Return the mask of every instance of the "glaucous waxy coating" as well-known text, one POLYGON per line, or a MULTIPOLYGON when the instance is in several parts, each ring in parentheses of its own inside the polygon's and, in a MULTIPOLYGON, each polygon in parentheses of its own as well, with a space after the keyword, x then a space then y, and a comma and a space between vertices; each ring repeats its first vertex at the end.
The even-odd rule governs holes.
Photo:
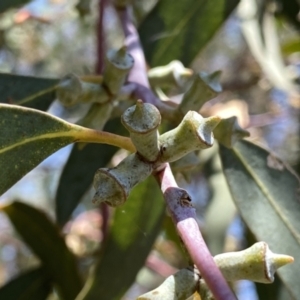
POLYGON ((82 88, 80 80, 77 76, 73 74, 69 74, 62 78, 58 85, 58 86, 56 90, 56 95, 58 99, 64 106, 68 107, 76 104, 79 103, 79 100, 82 93, 82 88))
POLYGON ((104 202, 114 207, 123 204, 126 200, 132 188, 137 184, 144 180, 152 173, 153 169, 152 165, 141 160, 138 154, 132 154, 127 157, 117 166, 111 169, 107 168, 100 168, 95 174, 93 184, 96 192, 92 201, 93 203, 98 204, 104 202))
POLYGON ((199 111, 203 104, 209 100, 217 96, 217 94, 221 92, 222 89, 217 79, 218 72, 212 73, 213 74, 208 74, 201 72, 194 77, 194 81, 189 89, 184 95, 182 102, 179 106, 179 110, 184 114, 191 110, 199 111))
POLYGON ((109 96, 105 90, 100 83, 93 83, 87 82, 81 79, 74 74, 70 74, 62 78, 56 89, 56 94, 58 99, 65 107, 69 107, 75 105, 79 103, 104 103, 109 101, 109 96))
POLYGON ((185 116, 180 124, 174 129, 165 133, 159 137, 159 141, 161 150, 159 162, 170 162, 175 161, 179 159, 185 155, 193 151, 208 148, 212 146, 214 141, 213 130, 217 125, 220 121, 220 117, 215 117, 203 118, 201 115, 194 111, 189 111, 185 116))
POLYGON ((175 61, 171 61, 168 65, 156 67, 149 70, 148 73, 148 78, 150 82, 151 86, 157 86, 162 87, 167 86, 167 87, 171 86, 175 86, 184 87, 184 86, 193 74, 193 70, 185 68, 183 64, 179 61, 177 60, 173 60, 175 61))
MULTIPOLYGON (((289 263, 293 262, 293 258, 290 256, 273 253, 265 242, 259 242, 248 248, 242 251, 218 254, 213 258, 226 280, 232 282, 244 279, 263 283, 270 283, 274 281, 274 274, 277 269, 289 263)), ((138 297, 137 300, 158 300, 162 299, 167 300, 182 299, 186 299, 194 293, 198 289, 202 298, 200 299, 211 299, 212 295, 203 279, 200 280, 201 274, 188 269, 182 269, 173 275, 168 277, 159 287, 138 297)))
POLYGON ((294 261, 293 257, 286 255, 273 253, 269 248, 267 243, 263 242, 259 242, 242 251, 223 253, 215 256, 214 259, 227 281, 235 281, 244 279, 262 283, 272 283, 274 280, 274 275, 277 269, 285 265, 294 261))
POLYGON ((104 84, 107 86, 111 94, 116 95, 124 84, 126 77, 129 71, 134 65, 134 59, 130 54, 126 52, 126 47, 123 47, 119 50, 110 50, 107 52, 106 61, 103 77, 104 84))
POLYGON ((137 150, 146 160, 151 161, 155 161, 159 154, 158 131, 157 129, 160 124, 161 120, 161 116, 157 108, 153 105, 148 103, 144 103, 140 100, 138 100, 136 105, 128 108, 123 114, 121 119, 124 126, 130 133, 131 139, 137 150))
POLYGON ((160 286, 153 290, 149 292, 138 297, 137 300, 160 300, 162 299, 167 300, 182 299, 186 299, 190 297, 196 290, 199 283, 199 279, 200 279, 199 275, 188 269, 181 269, 176 273, 168 277, 160 286))

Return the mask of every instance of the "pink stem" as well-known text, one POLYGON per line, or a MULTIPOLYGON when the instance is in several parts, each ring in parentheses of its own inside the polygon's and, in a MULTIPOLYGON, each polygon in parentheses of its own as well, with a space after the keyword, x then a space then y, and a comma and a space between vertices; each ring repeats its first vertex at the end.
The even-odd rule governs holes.
POLYGON ((118 10, 118 14, 121 22, 125 37, 125 44, 127 47, 127 51, 131 54, 134 59, 134 65, 130 72, 128 76, 128 81, 138 84, 150 89, 150 85, 147 76, 147 72, 146 63, 143 50, 140 41, 138 33, 133 23, 132 24, 132 19, 130 15, 130 7, 126 6, 127 7, 118 10))
POLYGON ((169 120, 173 121, 177 121, 183 117, 178 115, 178 113, 171 109, 169 105, 160 100, 152 91, 150 85, 147 75, 147 67, 145 58, 144 54, 137 30, 132 22, 132 19, 130 15, 130 7, 126 6, 128 7, 122 8, 116 8, 123 30, 125 37, 125 44, 127 47, 127 51, 133 56, 134 60, 134 65, 129 74, 127 81, 131 84, 135 85, 132 95, 133 98, 142 100, 146 103, 150 103, 156 106, 160 111, 163 117, 165 117, 169 120))
POLYGON ((106 5, 106 0, 99 0, 99 15, 97 27, 97 57, 96 70, 96 74, 102 74, 104 67, 105 47, 105 42, 104 44, 105 39, 104 34, 104 12, 106 5))
POLYGON ((215 263, 211 254, 200 232, 196 219, 195 209, 190 205, 184 205, 181 200, 186 198, 188 195, 186 191, 178 187, 170 167, 168 163, 164 170, 160 171, 156 176, 161 186, 162 191, 173 221, 176 226, 178 233, 182 240, 192 260, 201 273, 201 275, 214 296, 216 300, 232 300, 236 299, 235 295, 232 292, 219 269, 215 263))

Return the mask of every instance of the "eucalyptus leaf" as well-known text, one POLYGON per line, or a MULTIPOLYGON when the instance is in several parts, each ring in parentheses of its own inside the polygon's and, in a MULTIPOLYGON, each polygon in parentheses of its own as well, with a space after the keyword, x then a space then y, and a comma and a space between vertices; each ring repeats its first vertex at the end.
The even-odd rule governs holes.
POLYGON ((239 2, 238 0, 217 0, 213 1, 199 0, 171 1, 173 0, 161 0, 144 20, 140 26, 139 31, 146 57, 152 67, 160 65, 164 65, 175 59, 179 60, 185 65, 189 65, 200 51, 209 41, 217 30, 227 18, 239 2))
POLYGON ((281 253, 293 256, 295 260, 293 264, 278 270, 279 275, 293 299, 298 299, 300 292, 299 277, 300 279, 300 221, 299 180, 293 172, 275 156, 267 151, 247 141, 238 141, 232 149, 228 149, 220 145, 220 154, 226 178, 236 205, 240 212, 244 220, 257 239, 265 241, 275 253, 281 253))
POLYGON ((9 205, 2 207, 2 211, 6 213, 16 229, 26 243, 41 260, 46 271, 53 279, 62 298, 66 300, 74 300, 82 287, 82 283, 77 270, 75 257, 73 255, 68 249, 61 234, 56 227, 47 217, 44 213, 26 204, 17 201, 9 205))
POLYGON ((51 287, 50 278, 47 274, 44 268, 40 267, 31 270, 26 272, 16 277, 0 288, 0 299, 11 300, 45 300, 51 291, 51 287))
POLYGON ((159 232, 164 215, 165 207, 161 192, 153 177, 149 178, 135 187, 124 205, 116 209, 111 227, 98 263, 93 274, 89 278, 84 288, 76 300, 91 300, 98 299, 100 294, 102 299, 119 300, 126 291, 133 283, 139 270, 142 268, 154 242, 159 232))
POLYGON ((97 131, 72 124, 43 112, 36 110, 12 105, 0 104, 0 169, 3 175, 0 184, 0 194, 2 194, 42 161, 50 155, 66 145, 76 142, 94 142, 111 144, 122 147, 122 141, 129 145, 127 149, 133 151, 134 147, 128 138, 123 137, 100 131, 97 131))
MULTIPOLYGON (((57 79, 38 78, 36 77, 7 74, 0 73, 0 96, 1 94, 0 102, 4 103, 20 105, 46 111, 49 107, 52 102, 56 97, 55 91, 59 80, 57 79)), ((6 2, 12 2, 11 0, 6 2)), ((0 6, 1 9, 1 3, 0 6)))

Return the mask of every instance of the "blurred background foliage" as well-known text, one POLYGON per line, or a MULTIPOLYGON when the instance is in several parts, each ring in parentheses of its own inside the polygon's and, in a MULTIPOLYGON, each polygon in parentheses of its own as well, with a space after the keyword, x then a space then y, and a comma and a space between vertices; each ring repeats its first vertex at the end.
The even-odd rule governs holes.
MULTIPOLYGON (((300 100, 299 96, 300 74, 299 2, 295 0, 235 1, 209 1, 179 1, 163 0, 159 1, 133 0, 134 14, 141 37, 149 67, 168 63, 175 58, 194 70, 203 70, 209 73, 222 69, 221 81, 224 92, 204 105, 201 111, 203 115, 237 116, 240 125, 251 133, 251 139, 270 149, 300 173, 299 136, 299 121, 300 100)), ((68 73, 85 74, 94 73, 96 58, 96 29, 98 0, 52 0, 16 1, 1 0, 0 5, 0 73, 36 76, 51 79, 45 82, 45 89, 68 73)), ((101 145, 90 145, 84 149, 86 161, 76 162, 75 147, 67 164, 66 159, 72 148, 68 146, 47 159, 0 198, 0 204, 7 204, 17 199, 43 210, 52 222, 58 214, 57 199, 69 199, 74 201, 69 209, 60 216, 58 222, 63 231, 67 245, 77 258, 81 275, 86 279, 90 267, 97 261, 108 224, 105 216, 107 208, 96 208, 91 203, 90 181, 96 168, 115 164, 124 156, 124 152, 101 145), (106 153, 99 158, 96 153, 106 153), (75 170, 79 174, 75 179, 75 170)), ((141 242, 136 245, 139 255, 137 267, 129 266, 118 256, 118 268, 132 268, 128 281, 121 286, 118 294, 108 295, 106 299, 131 299, 156 286, 167 276, 186 264, 179 242, 169 218, 165 216, 162 200, 151 207, 133 205, 134 199, 141 195, 152 198, 157 191, 151 195, 143 194, 147 185, 153 186, 153 182, 147 182, 134 192, 127 204, 115 211, 111 230, 117 235, 141 242), (133 227, 127 232, 121 232, 125 227, 128 217, 133 227), (147 211, 156 221, 147 222, 147 211), (139 214, 142 210, 145 214, 143 221, 139 214), (147 249, 155 242, 149 255, 147 249), (143 268, 135 275, 143 263, 143 268), (160 227, 154 226, 159 221, 160 227)), ((254 240, 241 220, 232 201, 217 153, 217 146, 200 154, 201 162, 186 170, 174 167, 179 186, 186 188, 195 200, 200 226, 213 254, 243 248, 254 240)), ((40 266, 40 261, 22 241, 5 215, 0 213, 0 286, 4 285, 19 274, 28 271, 26 279, 41 278, 39 269, 29 271, 40 266)), ((279 283, 271 286, 255 285, 249 282, 239 282, 236 288, 239 299, 289 299, 285 290, 279 283)), ((108 6, 105 16, 106 41, 109 48, 122 46, 123 39, 114 10, 108 6)), ((52 105, 49 111, 63 118, 70 118, 69 114, 52 105)), ((119 120, 111 120, 105 129, 116 132, 120 130, 119 120)), ((43 279, 41 286, 51 291, 47 299, 56 299, 57 295, 47 284, 47 277, 43 279)), ((26 97, 33 93, 37 81, 27 82, 19 86, 27 85, 34 89, 27 92, 26 97)), ((1 97, 7 89, 4 80, 0 78, 1 97)), ((45 299, 44 293, 33 298, 5 298, 10 299, 45 299)), ((105 243, 114 252, 114 239, 105 243)), ((114 256, 105 258, 106 264, 113 263, 114 256)), ((169 90, 168 95, 177 95, 179 90, 169 90)), ((3 295, 12 293, 7 285, 3 295)), ((114 255, 126 255, 126 246, 123 253, 114 255)))

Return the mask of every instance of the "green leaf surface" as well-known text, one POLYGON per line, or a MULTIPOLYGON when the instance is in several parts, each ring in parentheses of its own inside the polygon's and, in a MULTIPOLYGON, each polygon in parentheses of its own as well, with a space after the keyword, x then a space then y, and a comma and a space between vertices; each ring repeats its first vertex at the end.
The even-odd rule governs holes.
POLYGON ((45 300, 51 291, 51 286, 50 279, 46 272, 44 268, 38 266, 38 268, 28 271, 11 280, 5 285, 0 288, 0 299, 11 300, 45 300))
POLYGON ((86 128, 66 122, 49 114, 36 110, 13 105, 0 104, 0 169, 3 175, 0 181, 0 195, 3 193, 47 157, 61 148, 71 143, 75 142, 104 143, 121 147, 131 151, 135 149, 129 138, 119 136, 109 133, 86 128))
POLYGON ((0 3, 0 13, 2 13, 6 11, 8 9, 18 7, 27 3, 28 2, 30 2, 30 0, 1 0, 0 3))
POLYGON ((268 243, 272 252, 285 254, 293 256, 295 260, 294 263, 278 270, 279 275, 293 299, 298 299, 300 294, 300 287, 299 283, 300 273, 300 221, 299 180, 292 171, 279 160, 272 155, 267 151, 247 141, 239 141, 231 150, 220 145, 220 153, 226 178, 235 202, 243 218, 255 236, 257 240, 262 240, 268 243))
MULTIPOLYGON (((76 207, 84 194, 91 185, 95 173, 98 168, 106 166, 118 148, 107 145, 99 144, 89 144, 82 148, 80 144, 74 146, 61 175, 56 195, 56 218, 59 225, 63 226, 68 220, 73 211, 76 207)), ((117 118, 108 122, 103 130, 123 135, 128 134, 121 123, 119 118, 117 118)))
MULTIPOLYGON (((55 88, 59 81, 58 79, 54 79, 40 78, 28 76, 23 76, 7 74, 2 73, 0 76, 0 102, 2 103, 15 104, 33 108, 45 111, 47 110, 52 102, 56 97, 55 92, 55 88)), ((0 6, 1 9, 1 3, 0 6)))
POLYGON ((99 262, 96 267, 95 272, 88 280, 86 285, 76 300, 84 299, 89 300, 99 299, 100 294, 102 299, 119 300, 121 297, 133 283, 138 272, 142 267, 160 230, 162 220, 164 215, 165 207, 161 192, 153 177, 149 177, 147 180, 135 187, 126 203, 122 206, 116 209, 111 227, 105 244, 103 247, 99 262))
POLYGON ((2 194, 42 161, 51 154, 63 147, 75 141, 74 132, 72 125, 48 114, 33 110, 24 108, 17 106, 1 104, 0 109, 0 171, 6 176, 2 176, 0 182, 0 194, 2 194))
POLYGON ((58 229, 47 217, 44 213, 26 204, 19 202, 15 202, 10 205, 2 207, 2 209, 7 215, 13 224, 15 228, 21 236, 25 242, 41 260, 45 269, 54 281, 63 300, 74 300, 81 289, 82 284, 77 270, 75 258, 71 252, 68 249, 61 234, 58 229))
POLYGON ((207 44, 217 30, 227 18, 239 2, 238 0, 216 0, 212 1, 200 0, 187 0, 183 1, 161 0, 145 19, 140 26, 139 31, 147 60, 152 67, 160 65, 164 65, 175 59, 179 60, 185 65, 189 65, 202 48, 207 44))

